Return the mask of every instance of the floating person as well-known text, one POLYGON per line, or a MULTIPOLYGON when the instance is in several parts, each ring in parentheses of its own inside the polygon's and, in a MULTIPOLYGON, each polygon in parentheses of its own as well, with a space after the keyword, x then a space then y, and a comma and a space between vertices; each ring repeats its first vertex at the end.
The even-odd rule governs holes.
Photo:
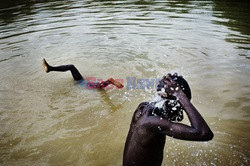
MULTIPOLYGON (((84 80, 84 79, 80 73, 75 66, 71 64, 67 65, 53 66, 49 65, 45 59, 43 59, 42 62, 43 67, 46 73, 53 72, 51 71, 63 72, 70 71, 74 79, 74 80, 78 81, 80 80, 84 80)), ((94 89, 103 89, 109 85, 112 84, 116 86, 118 88, 123 88, 123 85, 119 82, 112 78, 110 78, 105 81, 95 82, 87 83, 87 86, 94 89)))
POLYGON ((186 80, 181 76, 168 74, 161 79, 157 87, 157 91, 159 97, 151 102, 142 102, 134 112, 126 141, 123 156, 123 166, 159 166, 162 165, 164 145, 165 147, 166 135, 177 139, 193 141, 207 141, 212 140, 213 134, 206 122, 190 101, 191 99, 191 90, 186 80), (180 123, 183 118, 183 111, 185 111, 191 124, 190 126, 180 123))

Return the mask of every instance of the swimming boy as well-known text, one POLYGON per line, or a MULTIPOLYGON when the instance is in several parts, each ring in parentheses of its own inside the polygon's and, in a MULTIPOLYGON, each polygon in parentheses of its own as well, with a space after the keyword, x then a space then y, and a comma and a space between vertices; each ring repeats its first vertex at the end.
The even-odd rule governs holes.
MULTIPOLYGON (((70 71, 74 79, 74 80, 78 81, 80 80, 84 80, 84 79, 80 73, 74 65, 70 64, 71 65, 67 65, 53 66, 49 65, 45 59, 43 59, 42 62, 42 64, 46 73, 53 71, 63 72, 70 71)), ((105 81, 102 81, 94 83, 87 83, 87 86, 89 86, 89 88, 98 89, 103 89, 109 85, 112 84, 116 86, 118 88, 123 88, 123 85, 119 82, 113 79, 114 78, 110 78, 105 81)))
POLYGON ((173 75, 169 74, 163 77, 159 82, 157 90, 162 99, 158 102, 144 102, 140 104, 134 113, 125 145, 123 157, 123 166, 160 166, 163 159, 163 153, 166 137, 167 136, 179 139, 193 141, 210 141, 213 137, 213 133, 203 118, 190 101, 191 99, 191 91, 188 84, 184 78, 175 74, 173 75), (181 121, 183 117, 182 111, 185 111, 189 119, 191 126, 175 122, 173 121, 181 121))

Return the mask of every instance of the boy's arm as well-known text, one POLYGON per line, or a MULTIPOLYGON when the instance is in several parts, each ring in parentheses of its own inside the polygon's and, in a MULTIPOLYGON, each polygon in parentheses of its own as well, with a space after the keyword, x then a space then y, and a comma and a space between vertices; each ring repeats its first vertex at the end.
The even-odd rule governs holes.
POLYGON ((184 93, 173 80, 169 77, 168 77, 165 88, 167 92, 173 96, 175 96, 182 106, 187 114, 191 124, 191 126, 179 123, 175 123, 157 116, 152 116, 148 117, 148 124, 154 129, 158 132, 171 136, 178 139, 197 141, 208 141, 212 139, 213 137, 213 133, 203 118, 197 110, 189 100, 184 93))
POLYGON ((112 84, 116 86, 118 88, 122 88, 124 87, 123 84, 116 80, 112 78, 107 79, 106 81, 94 82, 88 83, 88 87, 91 89, 103 89, 109 85, 112 84))

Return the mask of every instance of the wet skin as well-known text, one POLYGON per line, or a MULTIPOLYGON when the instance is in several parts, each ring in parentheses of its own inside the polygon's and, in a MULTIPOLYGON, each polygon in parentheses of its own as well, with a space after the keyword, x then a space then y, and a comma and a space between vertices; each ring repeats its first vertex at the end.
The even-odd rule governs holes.
POLYGON ((168 76, 160 81, 161 86, 163 86, 170 97, 175 97, 183 107, 189 119, 191 126, 180 123, 173 122, 162 118, 158 116, 153 116, 150 114, 153 108, 153 106, 147 102, 141 103, 138 107, 134 113, 125 145, 123 157, 123 166, 160 166, 162 162, 163 158, 163 151, 166 139, 166 135, 175 138, 184 140, 195 141, 210 141, 213 137, 213 133, 203 118, 186 96, 181 89, 171 77, 168 76))

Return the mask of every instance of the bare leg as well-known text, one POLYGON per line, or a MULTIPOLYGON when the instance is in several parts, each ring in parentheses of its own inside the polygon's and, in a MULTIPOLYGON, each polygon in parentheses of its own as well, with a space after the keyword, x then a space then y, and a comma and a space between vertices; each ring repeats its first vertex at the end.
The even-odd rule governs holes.
POLYGON ((75 66, 71 64, 69 65, 54 66, 50 66, 46 61, 47 60, 43 59, 42 64, 46 73, 50 72, 51 71, 55 71, 62 72, 71 71, 72 77, 73 75, 74 80, 82 80, 83 78, 80 73, 75 67, 75 66))

